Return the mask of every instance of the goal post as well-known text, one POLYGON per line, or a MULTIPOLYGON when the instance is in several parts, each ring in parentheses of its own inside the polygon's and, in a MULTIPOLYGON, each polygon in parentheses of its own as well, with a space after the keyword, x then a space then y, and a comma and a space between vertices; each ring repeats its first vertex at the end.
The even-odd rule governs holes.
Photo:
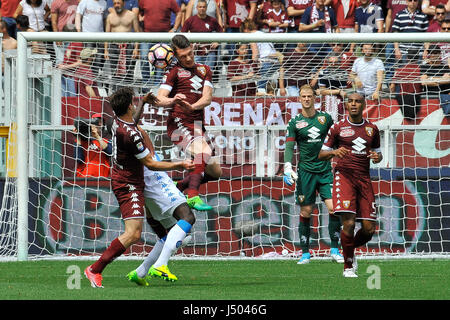
MULTIPOLYGON (((69 157, 66 145, 55 143, 59 138, 66 141, 73 122, 73 115, 82 113, 66 111, 77 107, 84 108, 82 115, 89 115, 96 110, 104 111, 107 93, 99 92, 95 99, 67 98, 61 96, 60 70, 56 67, 54 54, 32 53, 32 43, 51 45, 56 42, 71 43, 143 43, 169 42, 175 34, 165 33, 63 33, 19 32, 17 38, 18 42, 16 70, 16 91, 17 154, 16 161, 17 179, 5 182, 5 190, 14 190, 18 208, 9 208, 16 213, 17 248, 10 253, 19 260, 30 259, 30 246, 39 247, 31 256, 35 258, 51 255, 97 255, 122 228, 113 194, 108 188, 108 179, 86 179, 82 181, 64 176, 64 165, 65 157, 69 157), (34 219, 42 219, 30 226, 30 206, 36 211, 34 219), (100 209, 114 214, 114 218, 100 217, 100 209), (54 214, 52 206, 58 207, 59 216, 52 222, 54 214), (104 199, 100 204, 86 199, 88 193, 92 199, 104 199), (70 208, 62 208, 61 202, 70 202, 70 208), (7 183, 16 184, 16 189, 7 189, 7 183), (88 214, 80 209, 90 205, 88 214), (87 240, 82 238, 87 232, 92 236, 87 240), (57 198, 59 203, 46 203, 57 198), (68 231, 66 223, 74 223, 68 231), (77 105, 69 105, 69 101, 76 101, 77 105), (75 202, 85 201, 84 207, 75 202), (50 80, 40 74, 51 75, 50 80), (45 159, 47 163, 34 164, 45 159), (42 193, 34 195, 35 189, 42 193), (61 121, 65 116, 69 121, 61 121)), ((297 231, 299 208, 294 202, 294 191, 283 184, 281 179, 283 138, 288 119, 301 110, 295 97, 261 95, 238 97, 231 94, 231 85, 227 77, 217 70, 219 83, 214 90, 220 94, 204 114, 208 118, 207 129, 216 144, 223 145, 222 160, 230 174, 217 183, 209 183, 202 191, 215 208, 213 213, 196 212, 198 226, 191 244, 181 251, 183 256, 267 256, 286 247, 293 256, 300 250, 297 231)), ((379 236, 359 253, 368 256, 450 256, 450 217, 446 211, 450 207, 449 186, 450 182, 449 163, 450 125, 443 116, 435 96, 420 124, 403 123, 401 113, 390 113, 389 108, 372 104, 373 115, 382 133, 383 162, 372 167, 372 177, 378 193, 377 203, 382 213, 378 227, 379 236), (427 216, 431 207, 437 212, 435 216, 427 216), (440 180, 428 190, 427 183, 440 180)), ((354 44, 377 43, 383 48, 389 43, 449 43, 450 37, 447 33, 375 33, 335 33, 331 34, 305 33, 269 34, 265 33, 187 33, 187 38, 193 43, 206 43, 217 42, 224 44, 251 43, 295 44, 332 43, 354 44)), ((169 160, 173 152, 165 138, 165 111, 153 108, 147 111, 151 118, 143 120, 142 125, 161 145, 155 144, 169 160)), ((328 249, 327 218, 326 209, 318 198, 314 226, 316 237, 311 242, 317 257, 324 257, 328 249)), ((134 86, 139 93, 144 93, 146 84, 137 85, 131 80, 120 81, 112 77, 106 79, 101 70, 93 67, 94 77, 110 88, 126 85, 134 86)), ((130 256, 143 254, 156 239, 147 228, 139 247, 130 256)), ((280 70, 267 77, 267 81, 276 80, 280 70)), ((389 101, 393 100, 393 93, 385 92, 389 101)), ((229 50, 228 63, 235 54, 229 50)), ((183 175, 178 172, 173 177, 178 178, 183 175)), ((326 57, 317 55, 321 62, 326 57)), ((285 74, 285 80, 294 76, 285 74)), ((378 55, 384 60, 384 52, 378 55)))

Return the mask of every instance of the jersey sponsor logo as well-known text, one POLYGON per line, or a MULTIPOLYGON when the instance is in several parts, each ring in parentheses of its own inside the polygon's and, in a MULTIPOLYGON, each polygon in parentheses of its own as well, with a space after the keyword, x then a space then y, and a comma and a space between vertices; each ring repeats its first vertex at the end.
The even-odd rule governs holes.
POLYGON ((308 123, 305 121, 301 120, 301 121, 296 122, 296 127, 297 129, 301 129, 308 126, 308 123))
POLYGON ((367 141, 360 137, 358 137, 351 142, 353 142, 353 146, 352 147, 356 152, 357 153, 364 154, 362 153, 366 153, 362 151, 366 149, 366 145, 367 141))
POLYGON ((345 209, 348 209, 350 207, 351 201, 349 200, 345 200, 342 202, 345 209))
POLYGON ((372 127, 365 127, 365 130, 368 136, 371 137, 373 136, 374 131, 372 127))
POLYGON ((309 133, 308 136, 309 137, 314 140, 310 141, 312 140, 309 140, 309 142, 314 142, 315 138, 316 140, 320 135, 320 129, 317 128, 313 126, 309 129, 308 130, 309 133))
POLYGON ((198 91, 202 86, 202 79, 196 75, 190 79, 191 83, 191 87, 195 90, 198 91))
POLYGON ((177 73, 178 77, 182 78, 186 78, 191 77, 191 72, 187 70, 181 69, 177 71, 179 72, 177 73))
POLYGON ((317 119, 319 122, 319 123, 323 125, 323 123, 324 125, 326 121, 326 117, 324 116, 318 116, 317 119))
POLYGON ((356 132, 352 129, 345 129, 340 131, 340 136, 343 137, 350 137, 354 135, 355 133, 356 132))

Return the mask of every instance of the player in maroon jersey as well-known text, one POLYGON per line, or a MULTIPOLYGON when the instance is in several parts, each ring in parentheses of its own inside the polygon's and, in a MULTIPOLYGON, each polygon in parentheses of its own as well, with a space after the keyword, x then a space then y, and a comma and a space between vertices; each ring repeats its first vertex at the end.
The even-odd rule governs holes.
POLYGON ((186 193, 189 206, 198 210, 209 210, 213 208, 200 199, 198 190, 201 184, 220 178, 222 172, 219 163, 212 158, 213 151, 205 136, 204 117, 204 108, 211 104, 213 91, 212 76, 209 66, 195 63, 193 47, 187 38, 183 35, 177 35, 172 38, 172 48, 178 61, 176 65, 167 71, 164 77, 157 96, 159 105, 170 109, 167 124, 167 132, 172 142, 180 147, 186 155, 194 159, 195 169, 189 175, 177 184, 178 188, 186 193))
POLYGON ((334 124, 330 129, 318 157, 321 160, 328 160, 337 156, 333 189, 333 205, 336 215, 340 215, 343 228, 341 232, 341 238, 344 260, 344 277, 357 277, 357 265, 354 256, 354 249, 365 244, 372 239, 376 226, 376 217, 375 198, 370 177, 370 159, 374 163, 379 163, 382 159, 380 147, 380 135, 377 126, 362 117, 365 102, 364 97, 357 93, 348 94, 346 105, 349 116, 334 124), (355 221, 361 222, 361 228, 354 236, 355 221))
POLYGON ((112 241, 110 245, 96 262, 85 269, 84 273, 91 283, 92 288, 102 287, 102 272, 105 267, 140 239, 145 215, 144 186, 144 165, 150 169, 163 171, 179 169, 193 170, 194 166, 191 161, 171 162, 155 161, 144 142, 142 134, 133 118, 135 108, 132 102, 133 92, 131 88, 120 88, 110 98, 110 104, 115 114, 112 126, 112 151, 113 165, 111 181, 113 191, 118 201, 125 227, 125 232, 112 241))

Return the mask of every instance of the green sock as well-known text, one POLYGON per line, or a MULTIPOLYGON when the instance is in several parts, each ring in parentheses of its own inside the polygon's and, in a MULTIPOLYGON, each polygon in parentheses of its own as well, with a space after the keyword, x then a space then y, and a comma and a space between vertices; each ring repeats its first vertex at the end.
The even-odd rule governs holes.
POLYGON ((300 217, 299 229, 300 245, 301 245, 302 253, 308 253, 309 251, 310 228, 310 218, 305 218, 301 216, 300 217))
POLYGON ((339 244, 340 235, 341 229, 341 225, 339 217, 333 215, 329 215, 329 223, 328 228, 330 239, 330 247, 333 248, 338 248, 339 244))

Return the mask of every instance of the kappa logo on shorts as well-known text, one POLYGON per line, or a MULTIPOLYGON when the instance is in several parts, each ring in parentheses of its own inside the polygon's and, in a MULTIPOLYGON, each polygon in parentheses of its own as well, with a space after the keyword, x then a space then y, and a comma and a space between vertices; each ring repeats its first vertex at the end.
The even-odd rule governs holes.
POLYGON ((134 210, 132 214, 133 215, 139 215, 142 213, 138 210, 134 210))
POLYGON ((348 209, 350 207, 351 201, 349 200, 344 200, 343 203, 344 208, 348 209))
POLYGON ((130 192, 137 190, 135 189, 137 188, 133 185, 129 184, 127 184, 128 187, 130 192))

